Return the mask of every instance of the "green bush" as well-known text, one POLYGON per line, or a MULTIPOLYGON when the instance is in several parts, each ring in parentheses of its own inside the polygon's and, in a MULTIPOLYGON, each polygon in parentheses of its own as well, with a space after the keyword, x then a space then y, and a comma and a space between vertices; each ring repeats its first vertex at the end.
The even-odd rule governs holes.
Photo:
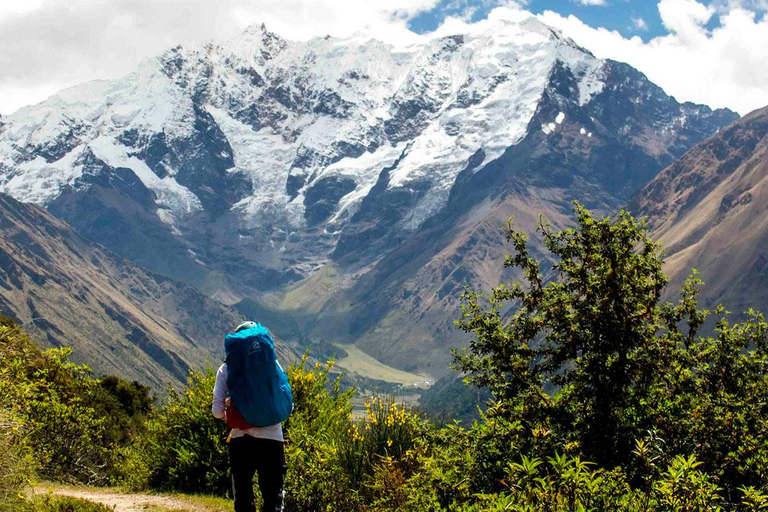
POLYGON ((0 462, 0 511, 10 511, 22 508, 25 502, 25 494, 31 482, 35 465, 31 450, 25 441, 23 424, 11 413, 5 410, 0 410, 0 462))
POLYGON ((687 512, 713 510, 721 510, 722 499, 719 494, 720 488, 713 482, 711 477, 697 469, 702 463, 696 459, 692 454, 690 457, 677 456, 668 469, 654 485, 654 491, 662 510, 678 512, 687 512))
POLYGON ((147 388, 137 383, 130 384, 115 377, 108 377, 103 381, 94 379, 89 368, 69 362, 72 350, 68 348, 42 351, 11 321, 4 319, 0 324, 0 408, 11 411, 23 428, 25 442, 33 452, 38 471, 45 478, 61 481, 106 484, 114 473, 118 448, 127 444, 143 422, 143 416, 151 404, 147 388), (141 404, 136 410, 129 410, 120 403, 120 394, 131 396, 141 404))
POLYGON ((352 435, 347 437, 341 451, 341 462, 345 470, 353 481, 361 481, 372 476, 378 463, 382 462, 391 466, 393 461, 406 461, 412 455, 415 440, 421 428, 420 418, 403 407, 396 404, 393 397, 373 397, 365 402, 366 418, 351 424, 349 432, 352 435))
POLYGON ((341 453, 351 436, 351 406, 352 391, 341 392, 339 378, 332 382, 329 377, 333 364, 332 360, 325 365, 316 364, 308 368, 306 355, 300 364, 290 368, 288 373, 294 397, 294 410, 284 428, 287 439, 286 456, 288 466, 285 505, 287 511, 309 511, 336 510, 341 512, 359 510, 362 504, 357 482, 352 480, 341 464, 341 453))
POLYGON ((230 487, 225 425, 211 415, 211 401, 215 374, 210 368, 203 372, 191 371, 187 383, 187 388, 180 393, 170 387, 165 404, 152 412, 145 426, 143 436, 123 452, 121 481, 135 489, 149 488, 190 493, 203 493, 224 496, 230 487))
MULTIPOLYGON (((668 368, 654 386, 649 403, 652 407, 653 427, 658 436, 665 440, 666 457, 695 455, 703 471, 717 478, 725 496, 736 499, 741 495, 739 488, 747 485, 768 490, 768 423, 765 419, 768 415, 768 344, 765 339, 768 326, 761 315, 749 311, 745 320, 731 325, 723 309, 718 309, 714 337, 696 337, 676 346, 667 360, 668 368)), ((708 312, 696 310, 695 314, 703 321, 708 317, 708 312)), ((692 289, 698 282, 694 279, 688 284, 692 289)))

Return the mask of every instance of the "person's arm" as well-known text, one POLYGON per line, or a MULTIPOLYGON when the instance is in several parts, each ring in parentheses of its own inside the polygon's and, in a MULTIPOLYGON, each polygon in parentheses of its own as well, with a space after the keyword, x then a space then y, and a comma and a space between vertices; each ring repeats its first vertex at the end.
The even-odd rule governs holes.
POLYGON ((225 419, 226 417, 225 411, 226 407, 227 393, 228 395, 227 380, 228 372, 226 362, 220 366, 217 372, 213 393, 212 412, 213 416, 219 419, 225 419))

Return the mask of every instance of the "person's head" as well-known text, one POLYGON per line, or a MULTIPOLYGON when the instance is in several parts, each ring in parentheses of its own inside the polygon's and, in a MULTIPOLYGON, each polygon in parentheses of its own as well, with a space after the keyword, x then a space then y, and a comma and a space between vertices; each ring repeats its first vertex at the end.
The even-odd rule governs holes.
POLYGON ((258 324, 257 323, 253 321, 244 321, 237 326, 233 332, 236 333, 241 331, 247 329, 254 327, 258 324))

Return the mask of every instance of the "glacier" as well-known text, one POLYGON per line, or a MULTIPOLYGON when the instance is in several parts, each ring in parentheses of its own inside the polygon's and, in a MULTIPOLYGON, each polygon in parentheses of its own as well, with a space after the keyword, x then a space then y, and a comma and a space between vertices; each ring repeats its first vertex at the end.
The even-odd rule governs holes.
MULTIPOLYGON (((340 233, 379 179, 382 170, 398 164, 388 175, 388 189, 427 188, 415 206, 400 222, 399 228, 411 232, 444 207, 456 178, 479 149, 488 163, 524 138, 556 62, 564 63, 578 79, 580 103, 585 103, 602 90, 602 61, 533 17, 517 21, 496 20, 480 32, 428 38, 418 44, 398 47, 360 35, 345 39, 323 37, 304 42, 287 41, 257 24, 232 40, 189 47, 176 47, 141 64, 136 71, 118 80, 92 82, 62 91, 41 104, 24 108, 4 119, 7 126, 0 136, 0 191, 24 201, 46 205, 79 179, 78 157, 87 149, 109 166, 129 168, 157 198, 157 215, 168 224, 205 208, 196 194, 177 173, 183 155, 168 157, 151 167, 135 146, 147 145, 161 136, 167 147, 182 146, 189 139, 200 109, 209 115, 231 147, 233 164, 226 172, 247 178, 253 187, 229 207, 246 229, 262 227, 267 209, 282 220, 281 231, 307 230, 306 193, 321 181, 333 179, 348 184, 323 223, 324 233, 340 233)), ((550 126, 564 122, 559 116, 550 126)), ((229 158, 225 149, 218 156, 229 158)))

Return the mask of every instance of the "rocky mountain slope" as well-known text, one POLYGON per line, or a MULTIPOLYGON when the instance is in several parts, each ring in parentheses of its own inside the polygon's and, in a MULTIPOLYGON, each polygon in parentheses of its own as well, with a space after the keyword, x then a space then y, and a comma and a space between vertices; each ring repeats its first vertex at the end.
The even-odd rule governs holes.
POLYGON ((730 311, 740 314, 751 308, 768 311, 768 185, 768 106, 750 114, 693 148, 682 158, 666 169, 640 191, 631 204, 632 211, 649 217, 655 237, 661 241, 667 252, 666 271, 670 274, 674 290, 696 267, 705 283, 702 295, 707 305, 711 307, 722 301, 730 311))
POLYGON ((138 380, 161 390, 170 382, 177 383, 185 381, 189 368, 214 364, 223 356, 223 335, 241 319, 234 311, 202 295, 193 288, 149 272, 78 235, 68 226, 37 206, 21 203, 0 193, 0 313, 11 316, 38 340, 49 347, 73 346, 76 360, 86 363, 98 372, 111 373, 138 380))
POLYGON ((675 101, 633 68, 617 62, 600 60, 533 17, 515 22, 499 21, 487 30, 430 39, 409 47, 397 47, 361 36, 348 39, 320 38, 303 43, 288 41, 256 25, 232 41, 193 48, 175 47, 123 79, 81 85, 3 119, 0 135, 0 191, 43 206, 88 237, 158 273, 184 280, 228 303, 240 302, 240 310, 273 321, 283 335, 304 342, 358 342, 368 352, 399 367, 445 373, 449 347, 458 341, 451 323, 458 313, 457 297, 464 284, 482 288, 499 280, 504 249, 499 228, 510 214, 517 213, 521 224, 530 228, 541 211, 557 222, 566 222, 571 198, 599 209, 613 209, 689 148, 737 118, 733 112, 675 101))

